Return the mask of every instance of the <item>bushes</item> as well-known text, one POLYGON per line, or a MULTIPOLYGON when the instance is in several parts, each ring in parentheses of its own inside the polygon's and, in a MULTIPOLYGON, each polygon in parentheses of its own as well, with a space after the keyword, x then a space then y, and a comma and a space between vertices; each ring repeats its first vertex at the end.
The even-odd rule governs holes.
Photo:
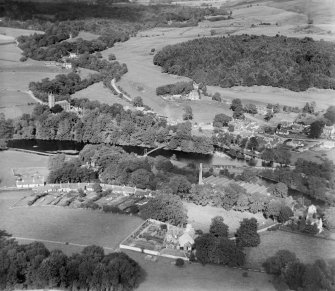
POLYGON ((179 267, 185 266, 184 265, 185 263, 183 259, 179 258, 177 258, 175 262, 175 265, 179 267))

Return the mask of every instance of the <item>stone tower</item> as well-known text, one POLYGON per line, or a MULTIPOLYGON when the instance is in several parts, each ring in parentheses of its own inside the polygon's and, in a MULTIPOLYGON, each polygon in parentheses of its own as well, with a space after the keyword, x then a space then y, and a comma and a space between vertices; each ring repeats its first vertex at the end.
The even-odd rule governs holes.
POLYGON ((48 93, 48 104, 49 108, 51 108, 55 106, 55 98, 53 94, 52 93, 48 93))

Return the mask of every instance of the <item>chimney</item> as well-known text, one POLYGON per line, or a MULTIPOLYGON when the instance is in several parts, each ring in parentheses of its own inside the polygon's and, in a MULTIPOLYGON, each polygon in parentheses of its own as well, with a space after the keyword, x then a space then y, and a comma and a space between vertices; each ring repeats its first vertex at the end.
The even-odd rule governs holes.
POLYGON ((203 183, 202 174, 202 163, 200 163, 199 166, 199 180, 198 184, 201 185, 205 184, 203 183))

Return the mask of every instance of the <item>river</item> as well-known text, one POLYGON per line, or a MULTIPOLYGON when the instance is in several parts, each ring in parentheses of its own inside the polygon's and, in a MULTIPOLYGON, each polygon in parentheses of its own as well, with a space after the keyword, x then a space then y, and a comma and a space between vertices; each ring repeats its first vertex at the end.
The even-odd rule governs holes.
MULTIPOLYGON (((197 164, 202 162, 206 168, 215 165, 248 166, 247 162, 243 160, 233 159, 224 154, 207 154, 189 153, 173 150, 158 149, 149 155, 155 157, 160 155, 168 158, 175 157, 177 161, 187 164, 193 162, 197 164)), ((39 139, 29 140, 17 139, 8 141, 8 147, 29 150, 38 152, 49 153, 63 152, 67 154, 76 155, 86 144, 86 143, 64 140, 66 141, 54 140, 37 140, 39 139)), ((150 150, 152 149, 136 146, 123 145, 118 147, 122 147, 126 152, 140 155, 144 154, 145 150, 150 150)))

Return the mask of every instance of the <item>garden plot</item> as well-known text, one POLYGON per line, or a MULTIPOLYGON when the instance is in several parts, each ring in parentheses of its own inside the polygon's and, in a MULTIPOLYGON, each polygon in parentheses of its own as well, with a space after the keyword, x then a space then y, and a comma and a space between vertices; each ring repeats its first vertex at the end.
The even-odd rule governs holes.
POLYGON ((185 229, 178 227, 152 219, 148 219, 136 230, 120 244, 120 248, 133 250, 155 255, 164 256, 174 258, 182 258, 187 260, 191 252, 191 248, 194 241, 195 233, 192 227, 190 225, 185 229))

